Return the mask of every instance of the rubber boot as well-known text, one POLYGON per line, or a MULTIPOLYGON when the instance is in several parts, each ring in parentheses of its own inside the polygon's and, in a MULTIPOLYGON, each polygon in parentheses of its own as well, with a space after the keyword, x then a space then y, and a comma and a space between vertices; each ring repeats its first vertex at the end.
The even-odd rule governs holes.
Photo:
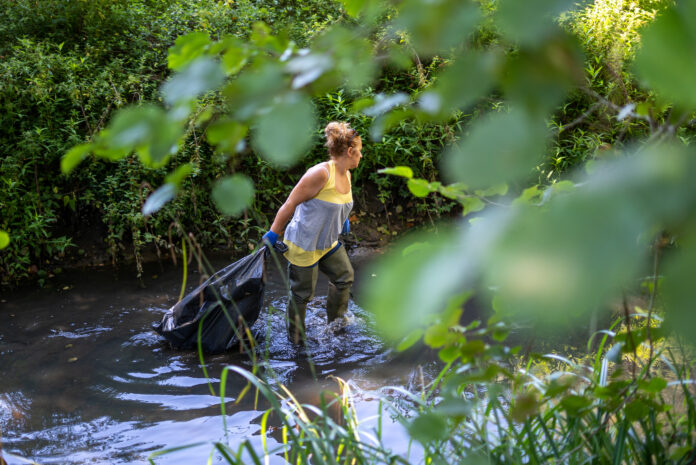
POLYGON ((304 324, 306 312, 306 303, 298 302, 298 299, 291 298, 288 310, 288 339, 294 344, 303 344, 305 335, 304 324))
POLYGON ((347 309, 350 296, 350 284, 340 288, 330 282, 329 285, 329 290, 327 300, 327 310, 326 308, 328 322, 330 323, 337 318, 345 316, 347 309))

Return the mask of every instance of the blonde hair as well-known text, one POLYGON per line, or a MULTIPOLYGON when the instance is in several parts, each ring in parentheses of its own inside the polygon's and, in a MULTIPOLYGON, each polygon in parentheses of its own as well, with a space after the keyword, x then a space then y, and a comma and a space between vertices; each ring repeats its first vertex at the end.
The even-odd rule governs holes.
POLYGON ((355 129, 351 128, 347 122, 340 122, 332 121, 325 128, 326 146, 328 149, 330 156, 337 157, 344 155, 348 148, 353 147, 357 140, 361 140, 355 129))

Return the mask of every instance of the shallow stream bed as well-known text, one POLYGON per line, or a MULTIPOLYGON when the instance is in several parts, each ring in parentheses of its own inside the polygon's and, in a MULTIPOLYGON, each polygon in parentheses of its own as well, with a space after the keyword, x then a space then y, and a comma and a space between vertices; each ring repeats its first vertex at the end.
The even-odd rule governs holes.
MULTIPOLYGON (((230 375, 227 383, 225 432, 219 396, 212 395, 210 387, 217 393, 222 368, 232 364, 251 371, 252 365, 248 355, 234 352, 204 357, 211 382, 205 377, 196 351, 174 351, 150 328, 177 299, 181 288, 181 267, 165 266, 163 270, 155 263, 145 268, 145 288, 140 288, 131 270, 115 274, 113 270, 101 268, 65 273, 48 289, 29 289, 0 297, 0 432, 4 451, 42 464, 143 464, 154 451, 200 442, 205 444, 154 458, 156 464, 181 464, 205 463, 212 451, 211 441, 225 441, 233 447, 247 438, 261 450, 260 422, 265 404, 254 405, 253 394, 234 403, 245 384, 239 376, 230 375)), ((415 363, 396 360, 372 332, 369 315, 351 300, 348 323, 337 332, 325 323, 326 281, 320 278, 316 297, 307 309, 308 346, 305 352, 289 344, 284 331, 285 290, 281 273, 269 263, 264 310, 253 331, 271 336, 261 342, 266 358, 264 369, 273 375, 274 382, 286 385, 301 402, 317 404, 321 390, 338 391, 335 376, 351 382, 358 418, 367 419, 377 414, 379 389, 389 385, 409 387, 415 363)), ((397 453, 407 454, 407 436, 399 424, 386 428, 384 441, 397 453)), ((198 284, 200 274, 190 273, 188 291, 198 284)), ((223 267, 229 260, 213 259, 213 268, 223 267)), ((366 420, 361 427, 369 432, 375 420, 366 420)), ((25 463, 18 458, 5 457, 9 464, 25 463)), ((281 454, 273 457, 271 463, 283 463, 281 454)), ((212 463, 224 463, 214 453, 212 463)))

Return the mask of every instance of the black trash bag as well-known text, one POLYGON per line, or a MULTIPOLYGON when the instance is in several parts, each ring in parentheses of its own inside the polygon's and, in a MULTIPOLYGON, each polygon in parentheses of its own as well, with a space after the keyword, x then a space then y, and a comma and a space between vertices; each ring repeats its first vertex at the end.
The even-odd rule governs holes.
POLYGON ((262 306, 266 279, 265 272, 265 254, 268 248, 264 246, 257 251, 220 270, 167 311, 161 322, 153 325, 153 329, 167 340, 176 349, 190 349, 197 348, 199 323, 203 319, 201 336, 202 350, 207 353, 218 353, 229 349, 239 342, 237 336, 244 328, 240 320, 240 316, 249 327, 257 320, 262 306))

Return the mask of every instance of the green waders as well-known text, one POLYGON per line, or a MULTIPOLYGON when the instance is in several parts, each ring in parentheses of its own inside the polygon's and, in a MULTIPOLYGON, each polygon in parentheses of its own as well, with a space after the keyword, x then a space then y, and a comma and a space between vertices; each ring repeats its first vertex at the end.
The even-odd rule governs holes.
POLYGON ((291 295, 288 307, 288 335, 291 342, 298 343, 304 341, 304 325, 306 313, 306 305, 313 298, 319 270, 329 278, 329 291, 327 299, 327 318, 329 322, 339 317, 343 317, 347 309, 350 293, 350 289, 354 280, 354 272, 344 247, 342 243, 334 252, 320 259, 318 263, 310 267, 301 267, 290 264, 288 265, 291 295))

